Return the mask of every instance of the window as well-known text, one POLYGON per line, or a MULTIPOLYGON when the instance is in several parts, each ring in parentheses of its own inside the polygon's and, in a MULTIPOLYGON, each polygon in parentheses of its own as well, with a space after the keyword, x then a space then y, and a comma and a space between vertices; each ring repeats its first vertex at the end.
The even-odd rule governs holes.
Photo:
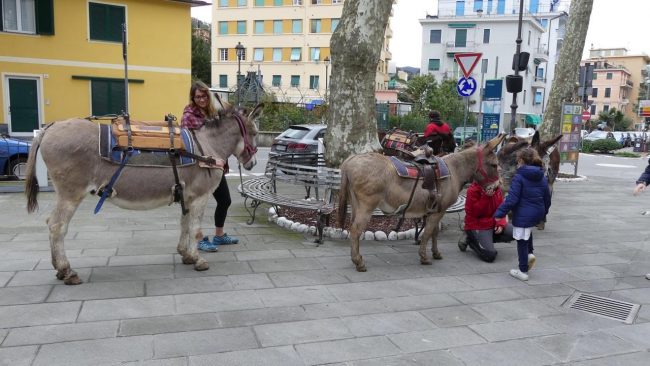
POLYGON ((237 6, 239 7, 243 7, 247 6, 247 0, 237 0, 237 6))
POLYGON ((228 0, 219 0, 219 7, 228 7, 228 0))
POLYGON ((592 80, 597 80, 597 73, 594 72, 592 75, 592 80))
POLYGON ((528 45, 530 45, 531 37, 531 31, 528 31, 527 44, 528 45))
POLYGON ((281 85, 281 75, 273 75, 272 78, 272 86, 275 87, 280 87, 281 85))
POLYGON ((526 103, 526 98, 527 90, 524 90, 523 93, 523 98, 522 105, 525 105, 526 103))
POLYGON ((257 34, 263 34, 264 32, 264 21, 262 20, 255 20, 254 23, 254 33, 257 34))
POLYGON ((436 71, 440 70, 440 59, 429 59, 428 62, 428 70, 431 71, 436 71))
POLYGON ((534 14, 538 13, 539 9, 539 0, 530 0, 529 5, 529 12, 533 14, 534 14))
POLYGON ((331 33, 335 33, 334 32, 338 26, 340 19, 336 18, 332 18, 331 21, 331 33))
POLYGON ((260 48, 255 48, 254 51, 253 61, 263 61, 264 59, 264 49, 260 48))
POLYGON ((274 48, 273 51, 273 61, 276 62, 281 62, 282 60, 282 49, 280 48, 274 48))
POLYGON ((220 21, 219 24, 219 34, 226 35, 228 34, 228 22, 226 21, 220 21))
POLYGON ((321 19, 312 19, 310 22, 310 32, 313 33, 320 33, 321 31, 321 19))
POLYGON ((5 31, 36 34, 36 13, 34 0, 2 0, 2 8, 0 14, 2 14, 2 21, 0 29, 5 31))
POLYGON ((465 1, 456 1, 456 8, 455 15, 458 16, 463 16, 464 14, 465 5, 465 1))
POLYGON ((237 21, 237 34, 246 34, 246 21, 237 21))
POLYGON ((293 0, 293 4, 294 6, 297 5, 302 5, 302 0, 293 0))
POLYGON ((498 0, 497 3, 497 14, 505 14, 505 0, 498 0))
POLYGON ((608 112, 609 110, 609 105, 604 105, 603 108, 603 112, 608 112))
POLYGON ((483 32, 483 43, 485 44, 489 44, 490 38, 490 29, 484 29, 483 32))
POLYGON ((89 5, 89 19, 90 39, 94 40, 114 42, 122 42, 122 26, 125 22, 125 7, 105 4, 94 3, 90 2, 89 5))
POLYGON ((244 49, 246 48, 242 49, 240 54, 238 56, 241 61, 247 60, 246 59, 246 49, 244 49))
POLYGON ((283 4, 283 0, 274 0, 274 6, 282 6, 283 4))
POLYGON ((488 72, 488 59, 482 59, 481 62, 482 62, 481 67, 481 73, 483 73, 484 74, 488 72))
POLYGON ((611 96, 611 88, 605 88, 605 93, 604 97, 606 98, 610 98, 611 96))
POLYGON ((110 114, 118 114, 125 110, 125 91, 124 82, 120 80, 91 80, 91 113, 98 116, 110 114))
POLYGON ((592 116, 596 114, 596 105, 594 104, 593 103, 590 107, 590 113, 592 116))
POLYGON ((300 61, 301 59, 301 49, 299 48, 292 48, 291 51, 290 61, 300 61))
POLYGON ((223 88, 227 88, 228 86, 228 79, 227 75, 223 74, 222 74, 220 75, 219 76, 219 87, 223 88))
POLYGON ((536 78, 539 80, 543 80, 544 78, 544 68, 538 66, 536 74, 536 78))
POLYGON ((332 4, 339 4, 343 2, 343 0, 332 0, 332 4))
POLYGON ((483 1, 481 0, 475 0, 474 3, 474 11, 477 12, 480 10, 481 12, 483 9, 483 1))
POLYGON ((592 88, 592 97, 597 97, 598 95, 598 88, 592 88))
POLYGON ((273 23, 273 33, 276 34, 282 34, 283 32, 283 21, 281 20, 274 20, 273 23))
POLYGON ((292 20, 292 33, 302 33, 302 20, 300 19, 296 19, 292 20))
POLYGON ((310 59, 313 61, 319 61, 320 59, 320 49, 319 47, 315 47, 310 49, 310 59))
POLYGON ((228 61, 228 49, 226 48, 220 48, 219 51, 219 60, 222 61, 228 61))
POLYGON ((311 0, 311 4, 314 5, 320 5, 322 4, 322 0, 311 0))
POLYGON ((547 27, 548 29, 548 24, 549 20, 547 19, 541 19, 541 25, 544 29, 548 30, 547 27))
POLYGON ((541 90, 537 90, 535 93, 534 102, 535 105, 541 105, 542 103, 543 94, 541 90))
POLYGON ((260 7, 264 6, 264 0, 255 0, 255 5, 256 7, 260 7))
POLYGON ((456 29, 455 36, 455 47, 466 47, 467 33, 467 29, 456 29))
POLYGON ((440 44, 441 42, 441 30, 430 30, 430 43, 435 44, 440 44))
POLYGON ((310 75, 310 80, 309 89, 312 89, 317 90, 319 87, 319 76, 317 75, 310 75))
POLYGON ((298 75, 292 75, 291 78, 291 87, 299 87, 300 83, 300 76, 298 75))
POLYGON ((607 80, 611 80, 613 77, 613 73, 606 73, 606 78, 607 80))

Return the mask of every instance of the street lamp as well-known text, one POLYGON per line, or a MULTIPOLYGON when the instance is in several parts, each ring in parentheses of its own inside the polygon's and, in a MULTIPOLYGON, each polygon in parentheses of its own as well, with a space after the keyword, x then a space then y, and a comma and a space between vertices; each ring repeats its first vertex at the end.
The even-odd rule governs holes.
POLYGON ((327 102, 328 96, 328 69, 331 62, 330 57, 328 56, 326 56, 323 61, 324 61, 325 67, 325 99, 327 102))
POLYGON ((237 105, 239 106, 241 103, 241 70, 240 72, 241 62, 242 56, 245 49, 245 48, 241 43, 239 41, 235 47, 237 58, 238 63, 237 78, 237 105))

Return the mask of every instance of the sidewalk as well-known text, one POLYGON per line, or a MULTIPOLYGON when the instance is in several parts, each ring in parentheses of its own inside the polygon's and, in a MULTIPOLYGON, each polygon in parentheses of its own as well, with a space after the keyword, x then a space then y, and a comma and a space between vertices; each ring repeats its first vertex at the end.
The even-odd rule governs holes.
MULTIPOLYGON (((222 247, 219 252, 202 254, 211 264, 210 270, 200 273, 181 263, 176 253, 180 208, 176 205, 146 212, 120 210, 107 203, 98 215, 91 215, 97 200, 89 197, 78 210, 69 227, 65 248, 72 265, 86 283, 79 286, 64 286, 53 275, 45 220, 53 205, 53 193, 39 194, 40 212, 27 216, 23 194, 0 193, 0 365, 279 365, 451 365, 581 365, 648 365, 650 361, 650 282, 642 276, 650 270, 650 217, 639 213, 650 209, 650 192, 638 197, 631 196, 632 184, 621 180, 596 178, 581 182, 557 182, 547 230, 534 232, 537 263, 526 283, 508 276, 508 270, 516 267, 516 244, 498 245, 499 255, 493 264, 481 262, 470 250, 460 253, 456 244, 459 234, 457 215, 446 215, 438 244, 444 258, 430 266, 420 266, 416 247, 410 241, 362 242, 361 247, 369 272, 355 272, 347 241, 331 240, 316 248, 312 239, 267 223, 265 210, 258 210, 257 223, 248 227, 243 202, 236 191, 237 179, 228 179, 234 202, 225 228, 240 239, 240 244, 222 247), (576 291, 642 305, 632 325, 561 306, 576 291)), ((212 234, 212 199, 202 222, 206 233, 212 234)))

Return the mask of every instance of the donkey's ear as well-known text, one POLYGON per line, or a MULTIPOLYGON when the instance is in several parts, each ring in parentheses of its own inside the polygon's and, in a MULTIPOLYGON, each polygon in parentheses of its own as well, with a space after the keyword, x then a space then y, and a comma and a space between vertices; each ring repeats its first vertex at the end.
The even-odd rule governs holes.
POLYGON ((264 103, 259 103, 259 104, 255 106, 248 116, 249 121, 250 120, 254 120, 260 116, 264 107, 264 103))
POLYGON ((485 148, 487 151, 494 150, 495 150, 500 143, 505 139, 506 135, 507 134, 501 133, 491 140, 486 144, 485 148))
POLYGON ((540 143, 540 136, 539 131, 535 131, 534 136, 533 134, 532 140, 530 145, 533 147, 537 147, 540 143))
POLYGON ((549 140, 545 141, 541 144, 542 149, 546 150, 549 147, 555 144, 559 141, 560 141, 563 136, 562 134, 559 135, 549 140))

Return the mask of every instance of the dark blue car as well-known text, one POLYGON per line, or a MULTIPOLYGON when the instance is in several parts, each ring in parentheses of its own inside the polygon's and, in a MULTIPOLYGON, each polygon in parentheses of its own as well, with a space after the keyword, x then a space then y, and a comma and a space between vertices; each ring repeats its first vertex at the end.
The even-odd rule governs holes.
POLYGON ((31 143, 29 141, 16 139, 1 135, 0 136, 0 177, 18 179, 22 180, 25 179, 26 167, 27 159, 31 143))

